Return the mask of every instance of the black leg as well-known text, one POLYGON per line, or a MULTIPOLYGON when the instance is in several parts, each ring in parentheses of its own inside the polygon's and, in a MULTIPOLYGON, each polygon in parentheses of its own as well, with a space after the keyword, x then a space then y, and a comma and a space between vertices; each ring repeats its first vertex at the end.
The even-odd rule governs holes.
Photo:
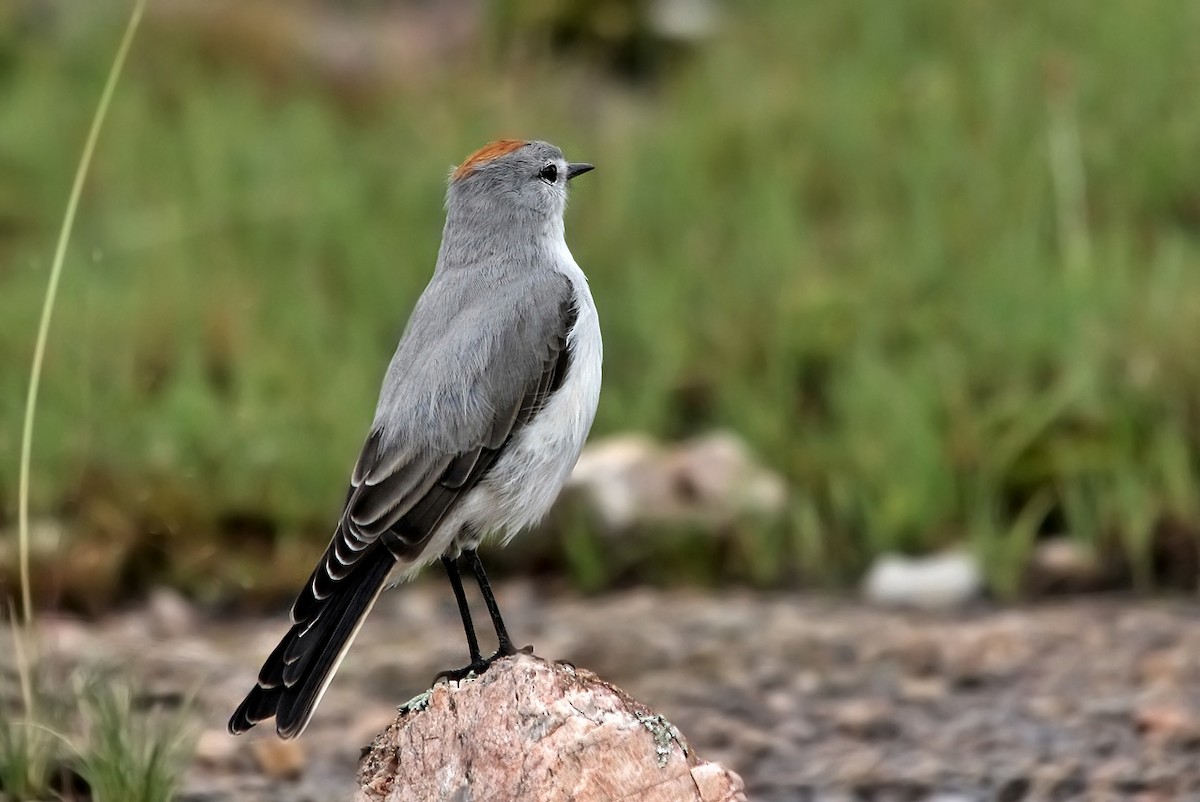
POLYGON ((474 628, 468 602, 465 593, 456 559, 443 555, 441 559, 454 593, 458 606, 468 644, 470 664, 464 668, 439 672, 434 681, 444 678, 459 680, 471 673, 482 673, 488 667, 488 661, 483 660, 474 628))
POLYGON ((532 653, 532 647, 526 647, 519 650, 515 648, 505 626, 494 595, 487 578, 481 559, 475 549, 464 550, 463 555, 467 559, 468 566, 475 577, 486 605, 498 638, 498 648, 495 654, 487 660, 490 663, 501 657, 511 656, 519 652, 532 653))

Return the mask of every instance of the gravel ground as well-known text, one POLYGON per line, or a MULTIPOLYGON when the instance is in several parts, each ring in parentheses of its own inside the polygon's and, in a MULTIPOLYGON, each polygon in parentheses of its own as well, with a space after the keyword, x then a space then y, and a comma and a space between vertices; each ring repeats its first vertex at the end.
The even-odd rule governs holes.
MULTIPOLYGON (((936 614, 877 610, 846 600, 741 592, 707 593, 637 589, 591 599, 547 594, 526 581, 501 586, 499 598, 517 640, 534 643, 538 654, 589 668, 672 720, 703 757, 723 763, 743 775, 752 800, 885 800, 1200 799, 1200 602, 1091 597, 1025 607, 936 614)), ((119 664, 156 697, 198 691, 205 722, 183 796, 184 800, 335 800, 351 796, 359 751, 392 719, 396 706, 423 690, 437 670, 466 662, 457 616, 445 583, 424 582, 384 595, 302 739, 281 745, 268 730, 234 739, 223 734, 224 722, 285 627, 285 620, 209 621, 173 596, 160 593, 146 608, 94 623, 48 618, 44 631, 57 661, 119 664)))

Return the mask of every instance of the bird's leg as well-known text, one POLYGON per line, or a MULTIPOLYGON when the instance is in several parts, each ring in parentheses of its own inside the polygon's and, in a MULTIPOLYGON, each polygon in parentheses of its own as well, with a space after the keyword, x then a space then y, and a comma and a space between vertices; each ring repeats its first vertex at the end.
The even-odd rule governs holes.
POLYGON ((479 674, 486 670, 490 662, 483 659, 480 650, 476 633, 473 624, 470 609, 463 586, 456 558, 443 555, 441 561, 446 571, 458 605, 468 644, 470 663, 464 668, 439 672, 434 679, 435 683, 443 678, 456 681, 460 680, 472 673, 479 674))
POLYGON ((463 555, 467 559, 468 566, 475 577, 486 605, 498 638, 498 649, 487 661, 489 665, 497 659, 521 653, 532 653, 532 646, 527 646, 521 649, 515 648, 508 633, 500 612, 494 595, 487 578, 481 559, 475 549, 464 550, 463 555))

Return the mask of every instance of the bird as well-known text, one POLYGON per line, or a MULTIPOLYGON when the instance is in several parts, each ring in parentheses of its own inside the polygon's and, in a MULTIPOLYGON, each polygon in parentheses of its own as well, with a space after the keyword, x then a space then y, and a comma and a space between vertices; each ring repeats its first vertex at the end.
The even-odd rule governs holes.
POLYGON ((507 630, 477 550, 486 538, 504 543, 545 516, 572 470, 594 421, 600 395, 603 349, 597 310, 586 277, 566 244, 564 223, 569 181, 595 168, 590 163, 568 162, 559 148, 545 141, 505 139, 486 144, 451 170, 446 197, 446 218, 433 275, 416 303, 383 380, 373 421, 352 471, 345 500, 329 544, 291 607, 290 628, 262 665, 257 682, 229 719, 228 732, 236 735, 274 717, 277 735, 285 740, 302 734, 366 617, 383 590, 412 578, 425 566, 440 560, 451 585, 466 634, 469 662, 462 668, 441 672, 436 679, 461 680, 518 651, 507 630), (462 566, 474 576, 496 632, 498 648, 492 656, 482 656, 463 585, 462 566))

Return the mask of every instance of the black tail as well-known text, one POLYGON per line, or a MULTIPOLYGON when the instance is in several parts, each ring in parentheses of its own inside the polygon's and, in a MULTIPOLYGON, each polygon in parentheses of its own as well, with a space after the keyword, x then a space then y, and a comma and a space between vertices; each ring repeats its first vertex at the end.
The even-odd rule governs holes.
MULTIPOLYGON (((262 721, 275 717, 277 734, 284 739, 297 736, 303 731, 363 621, 378 597, 395 560, 385 548, 376 548, 376 554, 364 553, 352 571, 336 583, 331 593, 323 598, 315 597, 313 576, 306 585, 293 609, 303 607, 311 611, 304 620, 297 621, 264 663, 257 683, 231 717, 228 727, 231 734, 241 734, 262 721)), ((323 560, 316 570, 321 571, 325 565, 323 560)))

